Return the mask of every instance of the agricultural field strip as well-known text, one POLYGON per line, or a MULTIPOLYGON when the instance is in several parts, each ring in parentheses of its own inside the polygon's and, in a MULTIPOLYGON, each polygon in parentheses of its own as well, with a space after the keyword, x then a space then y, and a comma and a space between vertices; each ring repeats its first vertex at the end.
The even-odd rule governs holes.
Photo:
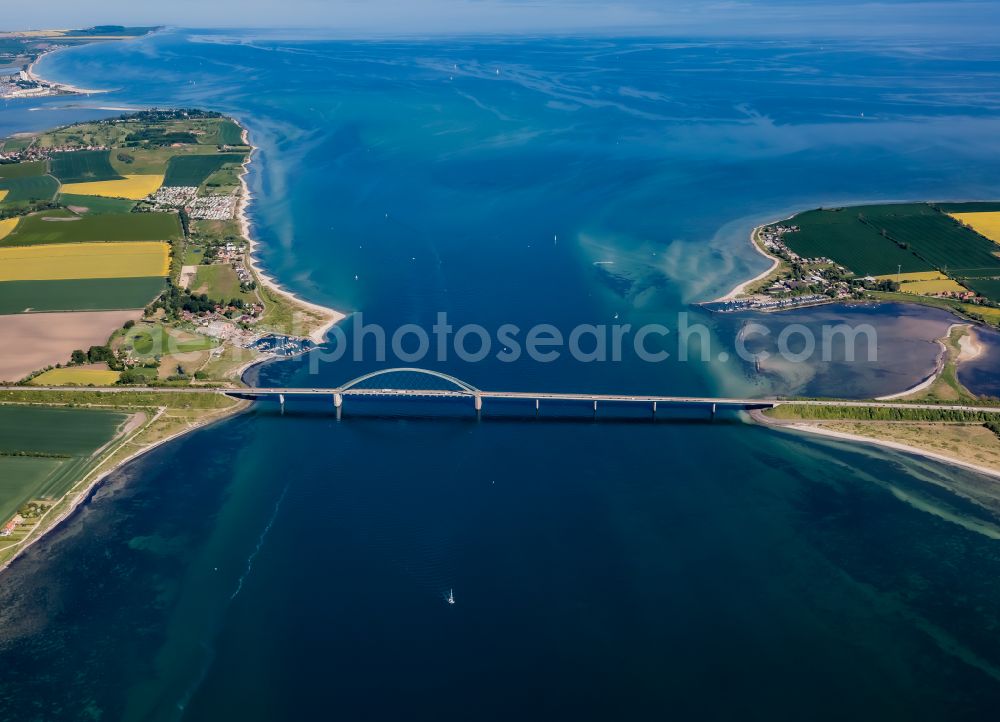
MULTIPOLYGON (((933 268, 990 298, 1000 299, 995 279, 1000 278, 1000 260, 994 243, 982 235, 965 227, 944 212, 926 204, 890 204, 881 206, 863 206, 845 209, 808 211, 797 215, 788 223, 800 225, 801 231, 784 236, 788 247, 805 257, 827 256, 858 274, 895 279, 897 270, 902 266, 903 276, 934 273, 933 268), (874 267, 881 269, 877 275, 866 269, 874 267)), ((902 290, 927 293, 932 290, 911 286, 902 290)))
POLYGON ((61 189, 65 193, 115 198, 122 198, 132 200, 140 200, 155 192, 163 182, 164 175, 128 175, 118 180, 98 181, 64 184, 61 189))
POLYGON ((175 240, 183 236, 178 215, 171 213, 141 213, 90 215, 81 217, 67 210, 53 210, 22 217, 16 229, 0 242, 0 246, 22 246, 85 242, 110 242, 159 241, 175 240))
POLYGON ((161 242, 141 242, 59 244, 0 248, 0 281, 28 281, 63 280, 97 278, 128 278, 148 276, 165 277, 169 272, 169 244, 161 242))
POLYGON ((137 277, 24 281, 10 281, 0 282, 0 315, 30 312, 102 311, 133 309, 141 309, 153 300, 164 289, 164 278, 157 276, 137 277))

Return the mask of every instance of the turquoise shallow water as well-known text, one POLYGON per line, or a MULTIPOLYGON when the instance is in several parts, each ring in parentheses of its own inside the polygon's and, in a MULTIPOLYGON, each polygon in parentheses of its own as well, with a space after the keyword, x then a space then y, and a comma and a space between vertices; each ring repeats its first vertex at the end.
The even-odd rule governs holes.
MULTIPOLYGON (((403 417, 394 406, 356 407, 338 424, 325 405, 299 403, 280 415, 266 405, 156 451, 111 477, 80 513, 0 576, 0 705, 30 719, 283 719, 513 718, 986 719, 1000 698, 1000 645, 996 615, 999 528, 986 513, 940 489, 945 480, 984 483, 965 472, 861 447, 802 439, 747 426, 734 418, 593 423, 588 419, 472 420, 468 409, 450 408, 450 421, 403 417)), ((995 197, 998 166, 992 89, 1000 58, 983 49, 614 40, 351 43, 234 34, 169 32, 137 43, 86 48, 45 58, 41 71, 61 80, 118 89, 106 96, 9 105, 0 116, 4 133, 111 113, 86 106, 208 106, 242 118, 260 149, 250 179, 264 265, 292 289, 384 325, 429 324, 444 310, 456 324, 664 323, 673 329, 681 311, 710 326, 714 352, 706 362, 524 363, 433 363, 482 387, 748 393, 871 393, 901 390, 927 372, 947 315, 891 306, 802 312, 772 323, 865 322, 881 332, 877 363, 767 364, 759 374, 738 358, 719 359, 745 319, 710 317, 689 304, 716 296, 765 266, 745 241, 753 224, 806 207, 861 199, 995 197)), ((271 364, 252 374, 260 384, 335 385, 379 364, 369 359, 311 365, 308 359, 271 364)))

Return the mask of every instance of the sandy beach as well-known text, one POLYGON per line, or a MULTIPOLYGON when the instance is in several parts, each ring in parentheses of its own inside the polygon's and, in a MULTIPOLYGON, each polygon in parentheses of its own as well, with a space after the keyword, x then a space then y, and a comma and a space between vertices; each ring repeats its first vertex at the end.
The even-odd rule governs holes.
MULTIPOLYGON (((36 65, 45 56, 50 55, 69 48, 58 48, 41 53, 27 68, 25 72, 28 78, 34 82, 46 85, 53 91, 52 95, 59 94, 73 94, 88 95, 106 93, 112 91, 108 90, 91 89, 81 88, 70 84, 60 83, 48 80, 40 76, 36 72, 36 65)), ((32 97, 44 97, 39 94, 32 97)))
POLYGON ((251 148, 240 173, 241 193, 237 208, 237 217, 242 233, 248 244, 247 258, 252 273, 271 291, 293 302, 303 308, 320 315, 325 319, 324 323, 309 334, 309 338, 317 344, 323 343, 326 335, 333 326, 341 320, 346 318, 346 314, 324 306, 306 301, 284 288, 261 268, 256 256, 258 242, 253 236, 247 210, 252 197, 246 178, 249 171, 249 165, 258 149, 250 142, 248 130, 238 119, 234 119, 241 126, 243 143, 251 148))
POLYGON ((753 411, 749 414, 757 422, 765 426, 783 431, 801 432, 850 442, 877 446, 914 455, 957 466, 1000 479, 1000 470, 979 465, 924 449, 896 442, 848 433, 825 428, 819 425, 800 421, 792 422, 781 422, 770 418, 758 411, 753 411))
POLYGON ((765 270, 754 277, 738 284, 725 295, 714 300, 713 302, 722 302, 732 300, 744 294, 747 288, 753 284, 762 280, 772 273, 779 267, 781 260, 777 257, 767 253, 757 240, 759 232, 765 227, 787 220, 793 216, 788 217, 772 221, 758 225, 752 230, 750 238, 751 244, 758 253, 771 261, 771 265, 765 270))

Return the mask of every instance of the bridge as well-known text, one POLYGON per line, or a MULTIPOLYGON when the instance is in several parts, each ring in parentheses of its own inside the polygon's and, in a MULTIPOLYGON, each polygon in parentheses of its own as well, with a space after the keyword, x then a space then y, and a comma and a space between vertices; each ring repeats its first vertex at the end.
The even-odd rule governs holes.
MULTIPOLYGON (((153 393, 215 393, 246 400, 276 399, 283 408, 288 398, 330 398, 339 418, 346 398, 395 398, 462 399, 469 400, 477 414, 482 412, 486 400, 521 400, 534 403, 535 412, 539 411, 543 402, 564 402, 585 404, 596 415, 601 404, 647 408, 655 418, 658 408, 703 408, 714 417, 719 410, 757 410, 773 408, 782 405, 941 410, 1000 413, 1000 407, 875 401, 740 398, 599 393, 492 391, 479 389, 458 378, 441 372, 417 368, 392 368, 375 371, 358 377, 338 387, 329 388, 259 387, 236 388, 200 387, 84 387, 82 391, 110 393, 146 392, 153 393), (420 379, 423 385, 416 388, 401 388, 379 382, 384 376, 410 374, 420 379), (445 388, 435 388, 427 381, 439 384, 445 388)), ((36 391, 67 391, 67 387, 19 386, 4 388, 36 391)))
POLYGON ((481 390, 453 376, 441 372, 417 368, 393 368, 375 371, 356 378, 336 388, 251 388, 225 391, 226 395, 253 400, 276 398, 283 407, 286 399, 298 397, 331 397, 339 415, 346 397, 367 398, 392 397, 442 399, 470 399, 475 411, 480 414, 485 400, 524 400, 534 402, 535 410, 539 410, 543 401, 580 402, 588 404, 596 414, 601 403, 610 403, 647 406, 655 416, 658 406, 689 407, 704 407, 713 415, 720 409, 746 410, 772 408, 777 402, 772 400, 700 397, 685 397, 654 395, 569 393, 565 392, 529 392, 481 390), (365 386, 383 376, 410 374, 445 383, 446 388, 413 388, 407 389, 381 385, 365 386))
POLYGON ((758 410, 774 408, 780 405, 841 406, 854 407, 1000 412, 1000 408, 955 405, 854 401, 796 399, 792 400, 774 399, 595 393, 504 391, 481 390, 453 376, 438 371, 416 368, 392 368, 375 371, 356 378, 336 388, 254 388, 221 390, 227 395, 248 400, 277 399, 283 408, 286 399, 298 397, 331 397, 339 417, 346 397, 367 398, 391 398, 470 399, 477 414, 481 412, 485 400, 523 400, 534 403, 535 411, 539 411, 543 401, 573 402, 588 404, 596 415, 600 405, 608 403, 617 405, 646 407, 655 416, 659 407, 674 408, 694 407, 706 409, 713 418, 718 410, 758 410), (406 373, 443 382, 450 388, 419 388, 407 389, 379 385, 365 386, 383 376, 406 373))

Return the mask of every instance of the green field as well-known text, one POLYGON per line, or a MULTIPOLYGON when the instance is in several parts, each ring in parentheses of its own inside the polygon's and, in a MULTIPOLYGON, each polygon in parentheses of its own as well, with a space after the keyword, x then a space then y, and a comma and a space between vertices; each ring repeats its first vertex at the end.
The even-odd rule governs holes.
POLYGON ((43 498, 57 498, 68 490, 91 461, 92 454, 114 438, 127 415, 111 411, 34 406, 0 405, 0 523, 6 522, 26 501, 43 498))
POLYGON ((1000 257, 996 257, 997 246, 994 242, 965 227, 954 219, 926 204, 892 204, 863 208, 865 224, 879 232, 884 231, 890 239, 907 245, 912 252, 936 268, 955 278, 1000 276, 1000 257))
POLYGON ((190 187, 199 186, 211 175, 227 163, 241 164, 246 156, 236 153, 228 153, 224 154, 175 156, 169 161, 163 186, 186 186, 190 187))
POLYGON ((239 279, 231 265, 223 263, 199 266, 195 277, 190 286, 191 292, 199 294, 204 293, 213 299, 224 301, 239 298, 252 303, 256 298, 253 293, 245 293, 241 291, 239 279))
POLYGON ((30 310, 34 312, 115 310, 144 308, 164 289, 164 279, 156 277, 136 278, 88 279, 41 281, 14 281, 0 282, 0 314, 16 314, 30 310))
POLYGON ((903 204, 883 204, 803 212, 783 224, 800 226, 800 231, 785 234, 782 239, 790 249, 804 257, 828 257, 860 276, 869 275, 875 276, 938 270, 990 299, 1000 301, 1000 282, 993 280, 1000 277, 1000 256, 995 243, 966 227, 944 213, 986 211, 1000 204, 982 203, 940 204, 907 203, 903 204))
POLYGON ((985 202, 939 203, 935 204, 938 209, 945 213, 995 212, 1000 211, 1000 202, 994 201, 987 201, 985 202))
POLYGON ((14 152, 23 150, 29 147, 34 142, 35 138, 34 136, 26 136, 28 137, 10 138, 5 139, 3 143, 3 150, 6 152, 14 152))
POLYGON ((53 154, 50 160, 51 173, 63 184, 111 180, 116 180, 122 178, 112 166, 109 159, 110 151, 80 151, 57 153, 53 154))
POLYGON ((213 348, 217 345, 216 341, 210 337, 170 330, 158 324, 138 324, 127 332, 125 345, 131 347, 138 356, 150 357, 176 353, 187 353, 206 350, 213 348))
POLYGON ((58 210, 42 212, 25 217, 13 232, 0 241, 1 246, 10 246, 99 241, 160 241, 181 238, 182 232, 178 216, 170 213, 138 213, 99 215, 78 217, 68 211, 58 210), (65 221, 49 220, 45 218, 73 218, 65 221))
POLYGON ((129 213, 136 206, 136 201, 131 200, 84 195, 61 193, 58 199, 59 203, 65 206, 80 209, 80 212, 96 215, 104 214, 129 213))
POLYGON ((26 177, 41 176, 47 174, 46 162, 44 160, 29 162, 0 164, 0 178, 21 178, 26 177))
POLYGON ((973 279, 964 279, 963 283, 977 293, 996 301, 1000 301, 1000 279, 996 279, 975 278, 973 279))
POLYGON ((219 144, 232 145, 238 145, 242 144, 242 129, 234 122, 228 120, 224 120, 220 122, 217 134, 217 141, 219 144))
POLYGON ((0 179, 0 188, 9 191, 3 202, 7 203, 30 201, 48 201, 54 197, 59 187, 58 181, 50 175, 42 175, 0 179))
POLYGON ((928 262, 901 248, 859 219, 859 215, 866 214, 872 207, 862 207, 812 210, 799 214, 783 224, 800 226, 800 231, 783 235, 783 241, 791 250, 803 257, 828 257, 860 276, 870 275, 874 276, 896 273, 900 265, 903 273, 935 270, 928 262))

